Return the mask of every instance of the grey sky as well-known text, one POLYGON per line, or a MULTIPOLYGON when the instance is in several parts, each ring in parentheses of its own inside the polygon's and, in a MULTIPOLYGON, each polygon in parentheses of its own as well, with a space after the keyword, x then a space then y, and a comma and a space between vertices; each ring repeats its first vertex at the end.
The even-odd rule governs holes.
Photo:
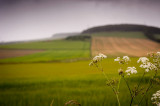
POLYGON ((115 24, 126 23, 143 24, 147 25, 160 27, 160 1, 156 0, 71 0, 56 0, 58 1, 52 0, 0 0, 0 41, 10 41, 25 40, 49 37, 56 33, 67 32, 79 32, 89 27, 100 25, 115 24))

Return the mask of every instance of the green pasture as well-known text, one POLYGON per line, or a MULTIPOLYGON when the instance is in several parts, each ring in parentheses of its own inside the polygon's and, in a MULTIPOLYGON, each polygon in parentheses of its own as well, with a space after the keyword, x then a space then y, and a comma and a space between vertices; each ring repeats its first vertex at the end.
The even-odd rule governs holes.
MULTIPOLYGON (((76 61, 78 62, 62 63, 37 63, 15 64, 1 64, 0 67, 0 106, 50 106, 52 100, 54 99, 53 106, 64 106, 65 102, 72 100, 77 100, 83 106, 117 106, 116 98, 112 91, 110 87, 106 86, 105 82, 106 80, 100 71, 96 70, 97 69, 88 65, 90 61, 76 61)), ((119 78, 118 71, 117 71, 120 66, 118 63, 113 61, 113 58, 109 58, 102 62, 102 66, 104 67, 105 72, 109 78, 113 78, 115 79, 119 78)), ((130 77, 126 77, 130 83, 131 87, 134 87, 140 79, 140 77, 144 70, 142 70, 137 66, 139 66, 136 62, 138 58, 132 58, 132 61, 127 66, 136 66, 138 71, 138 75, 133 75, 130 77)), ((121 80, 120 91, 120 99, 122 106, 128 106, 130 98, 129 97, 129 92, 126 85, 125 85, 123 80, 121 80)), ((155 86, 149 93, 143 102, 141 106, 145 106, 147 101, 149 106, 152 106, 150 98, 152 93, 159 89, 159 86, 155 86)), ((148 79, 153 74, 147 73, 145 80, 141 81, 143 86, 147 86, 148 79)), ((134 102, 135 105, 139 99, 139 96, 134 102)))
POLYGON ((99 32, 91 34, 93 36, 101 36, 114 37, 119 37, 132 38, 148 38, 141 32, 99 32))
POLYGON ((4 59, 0 59, 0 63, 17 63, 34 62, 44 62, 61 61, 71 61, 85 59, 89 59, 90 55, 90 42, 88 41, 75 41, 59 40, 55 40, 53 41, 48 41, 38 42, 34 42, 20 43, 12 44, 0 45, 0 48, 3 49, 37 49, 41 49, 45 50, 44 52, 36 53, 24 56, 17 57, 4 59))
POLYGON ((81 50, 88 49, 89 47, 89 42, 87 41, 77 41, 61 40, 50 40, 46 41, 42 41, 28 42, 15 43, 0 45, 0 48, 3 49, 33 49, 48 50, 78 50, 83 49, 81 50))
POLYGON ((73 61, 89 59, 90 55, 90 51, 88 50, 51 50, 47 51, 39 53, 32 54, 24 56, 18 57, 9 58, 5 59, 0 59, 0 63, 25 63, 40 62, 59 62, 64 61, 69 62, 73 61))

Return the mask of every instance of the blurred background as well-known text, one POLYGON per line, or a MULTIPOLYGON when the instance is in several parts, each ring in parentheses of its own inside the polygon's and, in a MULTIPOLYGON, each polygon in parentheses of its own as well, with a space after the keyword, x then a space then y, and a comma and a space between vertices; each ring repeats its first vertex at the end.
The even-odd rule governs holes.
MULTIPOLYGON (((160 0, 0 0, 0 93, 0 106, 34 106, 36 105, 41 106, 50 105, 54 99, 53 106, 62 106, 66 101, 74 99, 86 106, 102 106, 107 105, 112 106, 118 104, 114 102, 114 96, 109 92, 110 98, 104 94, 111 90, 105 87, 105 80, 98 71, 90 69, 88 65, 90 59, 94 56, 100 53, 107 55, 109 60, 106 63, 104 67, 110 71, 106 71, 113 77, 116 77, 118 65, 112 61, 115 57, 127 55, 131 57, 135 62, 138 57, 147 56, 147 53, 160 51, 160 0)), ((128 98, 122 93, 124 98, 123 105, 127 105, 128 98)), ((147 102, 151 105, 151 101, 147 102)), ((126 88, 121 88, 125 91, 126 88)))

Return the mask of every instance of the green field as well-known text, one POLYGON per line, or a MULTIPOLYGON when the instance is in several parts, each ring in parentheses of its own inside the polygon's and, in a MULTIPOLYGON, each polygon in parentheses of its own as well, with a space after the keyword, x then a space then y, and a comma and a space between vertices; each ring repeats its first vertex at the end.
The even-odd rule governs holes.
MULTIPOLYGON (((106 86, 105 83, 106 80, 100 71, 99 71, 94 68, 90 68, 88 65, 89 61, 78 61, 80 62, 64 63, 34 63, 28 64, 30 63, 24 64, 6 64, 0 65, 0 105, 3 106, 49 106, 52 100, 54 100, 53 106, 63 106, 66 101, 72 100, 76 100, 81 103, 82 106, 117 106, 116 98, 113 93, 110 87, 106 86)), ((119 64, 113 61, 113 58, 108 58, 103 62, 103 66, 105 71, 110 78, 118 78, 118 74, 117 69, 120 67, 119 64)), ((126 85, 122 79, 120 89, 120 100, 122 106, 129 106, 129 92, 126 85)), ((133 88, 137 81, 139 81, 143 71, 139 68, 137 68, 138 74, 126 79, 131 83, 131 85, 133 88)), ((150 106, 152 106, 150 98, 152 93, 159 89, 159 86, 155 86, 147 96, 149 98, 146 98, 150 106)), ((135 64, 138 58, 132 58, 132 62, 127 65, 134 66, 138 67, 138 64, 135 64)), ((151 73, 148 73, 143 81, 143 86, 145 86, 151 73)), ((146 100, 144 100, 142 106, 145 106, 146 100)), ((139 99, 137 98, 134 102, 135 105, 139 99)))
POLYGON ((71 61, 85 59, 89 59, 90 57, 90 42, 88 41, 76 41, 58 40, 55 40, 51 41, 36 42, 18 43, 12 44, 0 45, 1 50, 2 49, 13 49, 11 50, 18 49, 36 49, 45 50, 45 51, 40 53, 36 53, 29 55, 18 57, 3 59, 0 60, 0 63, 17 63, 34 62, 44 62, 61 61, 71 61))
POLYGON ((20 43, 16 43, 1 45, 0 46, 1 49, 33 49, 48 50, 75 50, 84 49, 88 49, 89 42, 85 41, 87 42, 81 41, 76 41, 60 40, 49 40, 47 41, 42 41, 28 42, 20 43), (84 47, 87 46, 86 48, 84 47))
POLYGON ((115 37, 119 37, 132 38, 148 38, 141 32, 99 32, 91 34, 93 36, 102 36, 115 37))
POLYGON ((88 50, 61 50, 53 51, 55 50, 51 50, 49 51, 44 52, 40 53, 37 53, 25 56, 10 58, 4 59, 0 59, 0 63, 26 63, 30 62, 28 63, 37 62, 57 62, 66 61, 70 62, 74 61, 79 60, 89 59, 90 55, 90 51, 88 50))

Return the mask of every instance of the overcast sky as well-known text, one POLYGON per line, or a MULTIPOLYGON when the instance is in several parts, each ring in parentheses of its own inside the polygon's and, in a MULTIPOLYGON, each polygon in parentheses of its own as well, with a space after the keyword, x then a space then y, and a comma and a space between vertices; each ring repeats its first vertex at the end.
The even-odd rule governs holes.
POLYGON ((56 33, 67 32, 79 32, 90 27, 99 25, 116 24, 126 23, 141 24, 160 27, 160 0, 71 0, 33 0, 0 0, 0 41, 14 41, 25 40, 49 37, 56 33))

